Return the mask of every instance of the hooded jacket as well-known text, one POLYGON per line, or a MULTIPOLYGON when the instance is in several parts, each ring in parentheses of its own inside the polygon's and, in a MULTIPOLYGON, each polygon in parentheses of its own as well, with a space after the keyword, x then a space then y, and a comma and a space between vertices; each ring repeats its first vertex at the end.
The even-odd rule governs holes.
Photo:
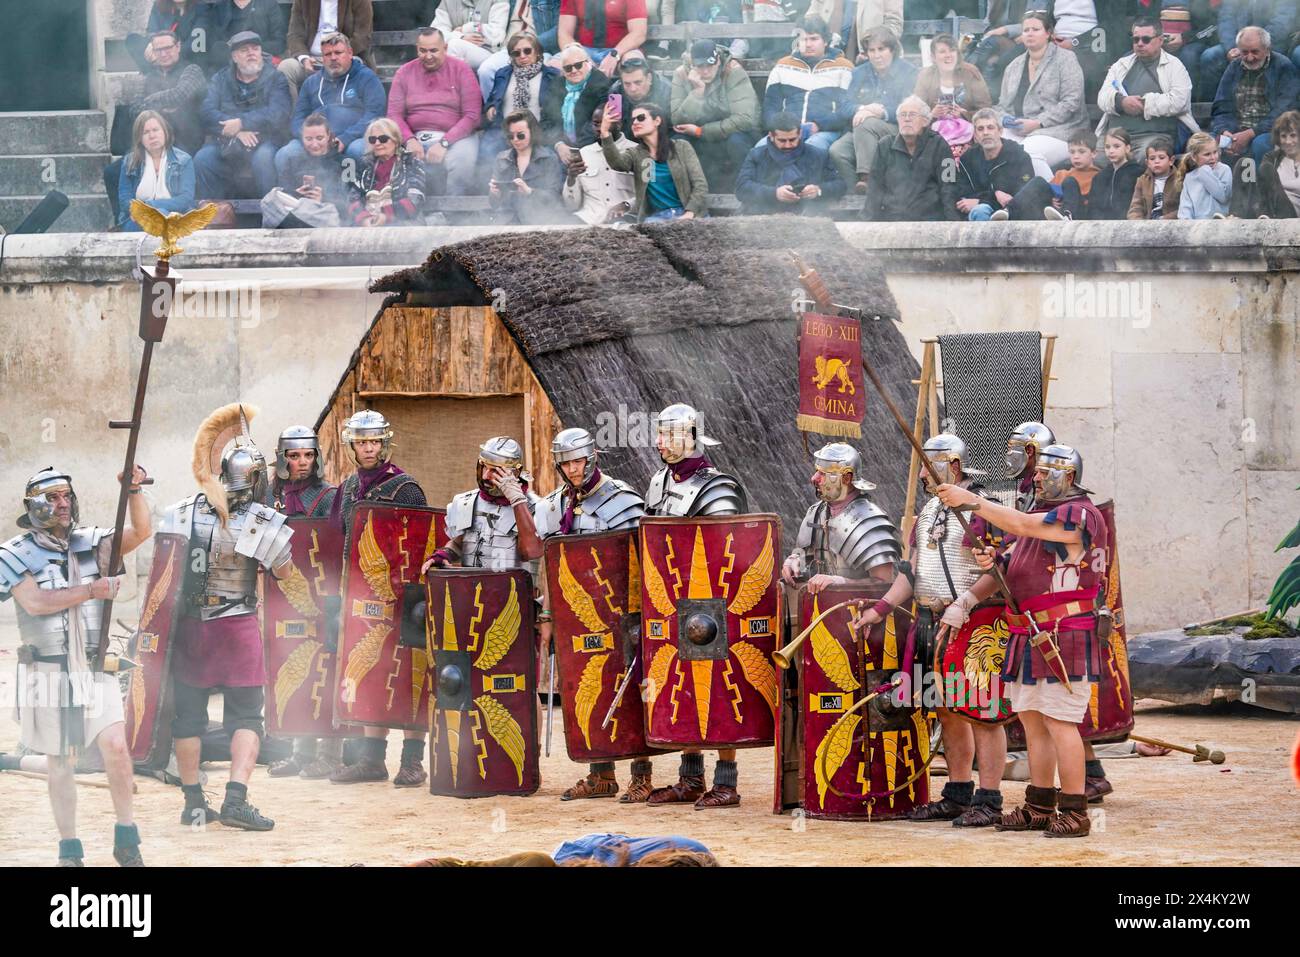
POLYGON ((1145 170, 1143 164, 1131 160, 1117 169, 1109 163, 1104 163, 1094 179, 1085 202, 1086 218, 1092 220, 1118 220, 1127 218, 1128 210, 1133 198, 1134 188, 1138 180, 1145 170))
POLYGON ((845 192, 845 184, 828 152, 804 142, 788 153, 777 150, 766 138, 747 155, 736 179, 735 194, 743 205, 742 214, 749 215, 779 213, 801 215, 828 215, 827 207, 842 198, 845 192), (822 195, 817 199, 791 203, 780 202, 775 195, 777 187, 801 183, 820 186, 822 195))
POLYGON ((854 110, 848 91, 853 78, 853 65, 835 50, 828 49, 826 56, 811 63, 800 54, 792 54, 781 58, 770 72, 763 102, 763 127, 770 128, 773 117, 782 112, 790 112, 802 122, 815 122, 820 131, 842 131, 849 126, 854 110))
POLYGON ((332 77, 322 68, 315 71, 302 83, 290 127, 294 137, 300 136, 304 120, 313 113, 323 113, 329 121, 331 131, 345 147, 364 135, 369 123, 385 114, 387 100, 381 79, 355 54, 348 71, 338 78, 332 77))
POLYGON ((674 123, 701 126, 701 140, 708 142, 719 142, 736 133, 754 133, 758 128, 759 108, 757 95, 744 67, 732 59, 729 50, 719 45, 717 52, 719 60, 713 81, 705 85, 703 93, 697 93, 687 78, 693 65, 688 52, 683 58, 683 63, 674 71, 671 90, 671 111, 674 123))

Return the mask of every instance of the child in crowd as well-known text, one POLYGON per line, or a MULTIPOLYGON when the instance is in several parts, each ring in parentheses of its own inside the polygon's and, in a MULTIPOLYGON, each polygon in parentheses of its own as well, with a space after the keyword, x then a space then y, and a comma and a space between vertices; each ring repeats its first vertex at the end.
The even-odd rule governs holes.
POLYGON ((1034 177, 1020 189, 1006 206, 1004 216, 996 212, 989 218, 995 220, 1059 220, 1072 219, 1079 220, 1087 218, 1087 199, 1098 170, 1094 163, 1094 134, 1088 129, 1079 129, 1070 135, 1069 142, 1070 167, 1055 173, 1051 183, 1039 177, 1034 177))
POLYGON ((1214 135, 1204 132, 1198 132, 1190 137, 1180 168, 1183 175, 1181 196, 1179 201, 1178 218, 1188 220, 1211 219, 1216 215, 1227 216, 1232 190, 1232 170, 1220 161, 1220 150, 1214 135))
POLYGON ((1153 139, 1147 148, 1147 171, 1140 176, 1135 186, 1127 218, 1131 220, 1158 219, 1177 219, 1182 183, 1182 172, 1174 163, 1174 146, 1169 138, 1161 136, 1153 139))
POLYGON ((1130 151, 1131 139, 1127 130, 1121 127, 1115 127, 1106 131, 1102 141, 1107 163, 1093 179, 1086 204, 1086 218, 1092 220, 1113 220, 1126 219, 1137 181, 1143 173, 1143 166, 1132 159, 1130 151))

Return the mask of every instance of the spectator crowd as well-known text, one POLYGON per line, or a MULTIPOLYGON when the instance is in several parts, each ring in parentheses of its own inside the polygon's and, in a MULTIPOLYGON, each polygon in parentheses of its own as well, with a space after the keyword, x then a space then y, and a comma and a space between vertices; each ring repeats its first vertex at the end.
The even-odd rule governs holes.
POLYGON ((710 193, 733 192, 743 213, 854 216, 873 221, 1276 218, 1296 216, 1300 203, 1300 5, 1294 0, 1057 0, 1034 4, 1012 0, 855 0, 601 0, 155 0, 145 29, 124 44, 144 75, 140 94, 116 109, 105 181, 118 228, 131 229, 130 200, 139 199, 169 213, 217 201, 219 225, 236 225, 235 200, 255 200, 266 228, 368 227, 437 221, 437 207, 471 210, 510 225, 645 222, 708 216, 710 193), (414 30, 414 54, 385 84, 374 61, 375 33, 414 30), (942 17, 950 11, 988 21, 982 32, 912 36, 904 31, 911 20, 942 17), (735 39, 654 40, 650 24, 736 24, 735 39), (789 23, 789 31, 745 31, 743 23, 789 23), (429 197, 481 197, 475 204, 426 204, 429 197), (1211 102, 1205 130, 1192 110, 1195 102, 1211 102))

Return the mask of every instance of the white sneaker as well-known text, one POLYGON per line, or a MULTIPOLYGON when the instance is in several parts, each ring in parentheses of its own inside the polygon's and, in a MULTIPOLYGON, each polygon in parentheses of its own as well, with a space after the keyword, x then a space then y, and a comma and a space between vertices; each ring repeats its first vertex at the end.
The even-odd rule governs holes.
POLYGON ((1000 209, 993 212, 990 217, 990 221, 1005 221, 1009 220, 1009 212, 1004 209, 1000 209))
POLYGON ((1054 221, 1065 221, 1068 217, 1063 214, 1052 206, 1044 207, 1043 214, 1045 220, 1054 221))

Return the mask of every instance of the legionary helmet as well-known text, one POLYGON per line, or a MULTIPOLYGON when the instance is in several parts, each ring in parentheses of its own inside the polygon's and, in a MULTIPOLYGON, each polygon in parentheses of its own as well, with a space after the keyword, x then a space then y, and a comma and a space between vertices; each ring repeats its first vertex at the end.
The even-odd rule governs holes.
POLYGON ((489 467, 500 468, 512 472, 525 482, 531 481, 531 477, 524 469, 523 450, 519 443, 511 437, 497 436, 487 440, 480 446, 477 467, 478 486, 491 494, 495 493, 495 485, 487 483, 484 478, 484 470, 489 467))
POLYGON ((323 478, 323 466, 318 437, 314 430, 305 426, 291 426, 283 431, 279 437, 276 448, 276 477, 282 480, 288 480, 290 476, 288 459, 286 453, 291 450, 311 449, 316 452, 312 476, 318 479, 323 478))
POLYGON ((681 439, 680 453, 681 458, 674 461, 693 457, 706 449, 718 446, 722 443, 698 431, 700 416, 696 409, 684 403, 675 403, 662 410, 654 420, 654 426, 658 434, 668 433, 672 437, 681 439))
POLYGON ((586 465, 578 487, 584 486, 591 478, 596 469, 599 453, 594 438, 587 430, 575 427, 563 430, 554 437, 551 450, 556 469, 563 481, 569 482, 560 467, 562 463, 586 458, 586 465))
POLYGON ((55 508, 48 496, 54 492, 67 491, 71 498, 71 522, 74 527, 79 523, 79 508, 77 496, 72 486, 71 476, 48 465, 31 477, 26 484, 23 500, 26 512, 17 519, 17 524, 22 528, 45 529, 55 525, 55 508))
POLYGON ((372 409, 365 409, 354 413, 347 421, 341 431, 341 437, 348 456, 354 465, 359 465, 352 443, 364 439, 378 439, 383 441, 379 459, 380 464, 386 463, 390 460, 393 432, 390 423, 380 412, 372 409))
POLYGON ((1054 434, 1050 428, 1039 422, 1027 421, 1016 427, 1008 441, 1008 449, 1006 457, 1007 478, 1014 479, 1022 477, 1028 465, 1028 449, 1032 447, 1036 452, 1041 453, 1043 449, 1056 441, 1054 434))
POLYGON ((1042 483, 1042 499, 1049 501, 1056 501, 1078 493, 1090 494, 1090 491, 1082 486, 1083 461, 1080 453, 1071 447, 1061 444, 1050 444, 1040 451, 1036 468, 1045 470, 1045 476, 1042 483))
POLYGON ((249 423, 258 411, 256 407, 240 403, 231 403, 212 412, 200 426, 195 438, 192 465, 193 474, 208 502, 216 511, 224 526, 228 518, 230 504, 250 500, 265 501, 267 488, 267 462, 264 455, 253 442, 249 430, 249 423))
MULTIPOLYGON (((986 474, 981 470, 966 467, 967 452, 966 443, 956 435, 949 433, 941 433, 930 438, 923 447, 926 456, 944 483, 953 483, 956 479, 951 466, 954 461, 961 469, 962 477, 979 476, 986 474)), ((929 474, 923 471, 923 477, 929 484, 929 474)))
POLYGON ((862 457, 858 451, 846 443, 829 443, 814 454, 815 467, 818 471, 833 474, 853 473, 853 487, 862 492, 869 492, 876 488, 875 484, 861 477, 864 470, 862 457))

